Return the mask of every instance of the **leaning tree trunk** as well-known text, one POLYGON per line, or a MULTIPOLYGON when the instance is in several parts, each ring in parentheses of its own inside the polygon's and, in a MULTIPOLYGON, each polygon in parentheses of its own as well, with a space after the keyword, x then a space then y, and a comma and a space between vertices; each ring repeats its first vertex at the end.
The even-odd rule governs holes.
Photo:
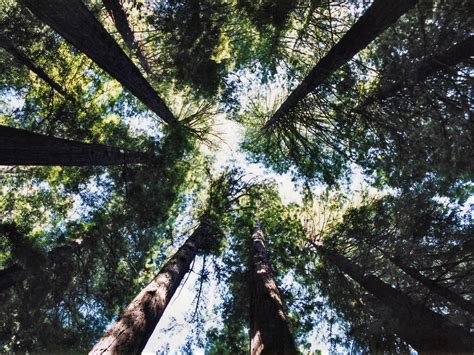
POLYGON ((142 67, 146 73, 150 74, 151 72, 150 66, 146 58, 143 53, 139 43, 136 39, 128 21, 127 16, 123 8, 120 3, 120 0, 103 0, 103 3, 109 14, 112 18, 117 29, 125 43, 132 53, 136 55, 142 67))
POLYGON ((298 354, 293 337, 290 331, 289 324, 284 311, 282 299, 273 275, 267 253, 262 228, 256 227, 251 239, 251 272, 249 285, 250 291, 250 330, 249 328, 250 340, 251 354, 298 354))
POLYGON ((181 281, 190 268, 191 263, 195 257, 202 244, 206 231, 202 226, 198 228, 163 267, 153 281, 140 292, 124 311, 120 316, 118 320, 111 325, 105 334, 88 354, 140 354, 144 348, 148 340, 160 319, 181 281))
POLYGON ((468 62, 474 54, 474 36, 470 36, 441 53, 424 58, 414 64, 408 74, 402 79, 390 84, 380 86, 377 90, 360 105, 355 109, 359 111, 377 101, 385 99, 394 95, 404 89, 410 88, 423 81, 430 76, 436 73, 450 68, 464 62, 468 62))
POLYGON ((53 89, 67 99, 69 97, 65 90, 47 74, 44 70, 37 66, 21 51, 17 48, 15 46, 9 39, 4 36, 0 34, 0 47, 4 48, 8 52, 21 64, 25 66, 43 80, 53 89))
POLYGON ((14 166, 21 165, 48 166, 99 166, 123 164, 131 164, 152 162, 153 158, 151 155, 144 153, 127 151, 105 145, 97 144, 90 144, 77 141, 52 137, 31 132, 24 130, 0 125, 0 165, 10 165, 14 166))
POLYGON ((41 20, 50 26, 74 46, 83 52, 100 67, 107 72, 167 123, 175 126, 177 120, 166 105, 142 75, 139 70, 100 23, 80 0, 18 0, 23 4, 41 20))
POLYGON ((365 273, 362 268, 334 250, 330 250, 321 245, 316 245, 318 252, 359 284, 384 304, 391 312, 390 326, 396 334, 420 353, 460 353, 471 354, 474 344, 472 335, 462 327, 451 323, 441 315, 430 310, 423 305, 416 302, 402 292, 385 283, 373 275, 365 273))
POLYGON ((293 91, 286 100, 277 110, 262 128, 266 131, 279 122, 296 107, 298 103, 325 81, 338 69, 345 64, 355 55, 367 46, 387 28, 396 22, 400 16, 401 16, 417 3, 417 0, 394 0, 390 1, 382 0, 375 0, 369 8, 330 51, 323 57, 304 79, 293 91))
POLYGON ((427 277, 422 274, 416 269, 407 265, 402 261, 400 257, 392 257, 385 255, 393 264, 397 266, 408 275, 414 279, 418 281, 426 287, 433 293, 437 294, 442 297, 473 315, 474 315, 474 304, 464 298, 458 294, 450 290, 450 289, 427 277))

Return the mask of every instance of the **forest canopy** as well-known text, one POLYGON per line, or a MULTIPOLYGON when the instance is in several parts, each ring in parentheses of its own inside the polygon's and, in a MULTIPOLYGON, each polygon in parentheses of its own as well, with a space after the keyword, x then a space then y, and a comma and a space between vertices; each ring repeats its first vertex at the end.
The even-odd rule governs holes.
POLYGON ((0 0, 0 353, 68 353, 111 354, 155 353, 258 354, 339 353, 364 354, 418 353, 472 354, 474 347, 474 123, 473 119, 474 7, 470 0, 346 0, 0 0))

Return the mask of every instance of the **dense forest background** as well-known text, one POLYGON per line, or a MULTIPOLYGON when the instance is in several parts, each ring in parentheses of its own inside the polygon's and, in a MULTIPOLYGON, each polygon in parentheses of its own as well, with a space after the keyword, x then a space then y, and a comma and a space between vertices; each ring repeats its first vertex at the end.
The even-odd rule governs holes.
POLYGON ((326 347, 332 353, 371 354, 406 353, 472 353, 474 316, 474 177, 473 110, 474 2, 467 0, 330 1, 326 0, 0 0, 0 351, 7 353, 141 353, 149 341, 159 345, 158 353, 259 354, 290 354, 314 352, 326 347), (169 303, 178 304, 182 320, 165 323, 160 319, 169 303))

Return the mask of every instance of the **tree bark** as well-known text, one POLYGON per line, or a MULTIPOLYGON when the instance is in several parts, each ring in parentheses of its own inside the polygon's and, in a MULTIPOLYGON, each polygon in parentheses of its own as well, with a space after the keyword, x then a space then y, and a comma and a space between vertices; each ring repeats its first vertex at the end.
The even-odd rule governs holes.
POLYGON ((44 70, 37 66, 21 51, 6 37, 0 34, 0 47, 4 48, 7 52, 11 54, 19 63, 25 66, 43 80, 53 89, 67 99, 69 96, 64 89, 47 74, 44 70))
POLYGON ((23 4, 35 15, 41 20, 50 26, 70 43, 83 52, 101 68, 107 72, 167 123, 171 125, 177 125, 177 120, 166 105, 142 75, 139 70, 100 23, 80 0, 18 0, 23 4))
POLYGON ((422 59, 412 66, 413 68, 404 79, 394 82, 394 83, 381 86, 357 108, 358 111, 366 107, 379 100, 385 99, 394 95, 403 89, 410 88, 423 81, 430 76, 437 72, 445 70, 461 63, 469 61, 472 56, 474 56, 474 36, 470 36, 462 41, 443 52, 436 55, 430 56, 422 59))
POLYGON ((321 245, 315 245, 319 253, 358 283, 379 300, 391 311, 390 326, 397 334, 401 338, 421 354, 452 353, 472 354, 474 344, 472 335, 463 327, 453 324, 439 314, 414 301, 402 292, 385 283, 373 275, 365 273, 362 268, 345 257, 332 250, 328 249, 321 245))
POLYGON ((164 266, 152 282, 142 290, 128 306, 120 316, 118 320, 111 325, 106 333, 88 354, 140 354, 142 351, 184 276, 189 270, 191 264, 202 244, 206 232, 205 228, 201 226, 192 234, 184 244, 164 266))
POLYGON ((448 288, 430 279, 422 274, 416 269, 405 264, 403 262, 400 257, 392 257, 385 255, 392 263, 398 267, 408 275, 414 279, 418 281, 429 289, 433 293, 435 293, 449 301, 468 312, 472 315, 474 315, 474 304, 461 296, 452 291, 448 288))
POLYGON ((48 166, 84 166, 129 164, 144 163, 149 162, 153 160, 153 156, 145 153, 127 151, 105 145, 83 143, 78 141, 62 139, 39 134, 20 129, 0 125, 0 165, 10 165, 14 166, 23 165, 48 166))
POLYGON ((250 327, 249 327, 251 354, 298 354, 297 350, 285 313, 281 296, 273 276, 265 245, 265 241, 261 227, 257 226, 251 238, 251 254, 252 258, 250 271, 251 273, 249 285, 250 289, 250 327))
POLYGON ((136 55, 142 67, 147 74, 151 74, 151 70, 148 62, 142 51, 139 43, 136 39, 128 21, 127 16, 123 8, 120 3, 120 0, 103 0, 103 3, 110 16, 111 16, 117 29, 125 43, 132 53, 136 55))
POLYGON ((405 13, 417 3, 417 0, 395 0, 391 1, 379 0, 375 0, 369 8, 330 51, 324 56, 297 87, 293 91, 286 100, 277 110, 264 126, 262 130, 267 130, 279 123, 282 119, 294 109, 298 103, 325 81, 338 69, 345 64, 355 55, 367 46, 387 28, 393 24, 405 13))
POLYGON ((26 278, 27 274, 26 270, 22 266, 15 264, 0 271, 0 292, 4 291, 9 288, 21 282, 26 278))

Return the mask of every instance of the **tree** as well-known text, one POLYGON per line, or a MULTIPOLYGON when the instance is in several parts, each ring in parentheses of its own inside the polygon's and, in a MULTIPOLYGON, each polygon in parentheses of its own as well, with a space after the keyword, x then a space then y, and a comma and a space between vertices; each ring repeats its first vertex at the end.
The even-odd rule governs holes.
POLYGON ((252 234, 251 243, 252 262, 251 267, 251 281, 249 282, 250 298, 250 354, 270 353, 281 354, 297 354, 297 350, 289 326, 283 307, 283 302, 280 293, 273 277, 265 246, 264 236, 261 226, 257 226, 252 234))
POLYGON ((345 35, 311 71, 297 88, 295 88, 285 102, 280 106, 269 120, 264 125, 263 129, 267 130, 273 127, 285 116, 291 113, 295 106, 307 95, 314 90, 339 68, 346 63, 356 54, 372 42, 377 36, 394 23, 406 12, 415 5, 417 1, 412 0, 394 1, 390 3, 390 8, 384 1, 375 1, 362 17, 357 21, 345 35))
POLYGON ((167 123, 173 126, 177 123, 176 119, 169 109, 133 63, 126 55, 110 35, 94 17, 83 3, 79 0, 72 2, 59 0, 55 2, 43 2, 25 0, 20 2, 26 6, 39 18, 60 34, 69 42, 87 55, 100 67, 116 79, 135 96, 167 123), (93 44, 89 39, 95 38, 93 44))
POLYGON ((89 144, 76 141, 46 136, 20 129, 0 125, 0 136, 1 140, 0 149, 0 165, 28 165, 51 166, 55 165, 66 166, 83 166, 124 164, 149 163, 153 161, 153 156, 145 153, 127 151, 112 147, 98 144, 89 144))

